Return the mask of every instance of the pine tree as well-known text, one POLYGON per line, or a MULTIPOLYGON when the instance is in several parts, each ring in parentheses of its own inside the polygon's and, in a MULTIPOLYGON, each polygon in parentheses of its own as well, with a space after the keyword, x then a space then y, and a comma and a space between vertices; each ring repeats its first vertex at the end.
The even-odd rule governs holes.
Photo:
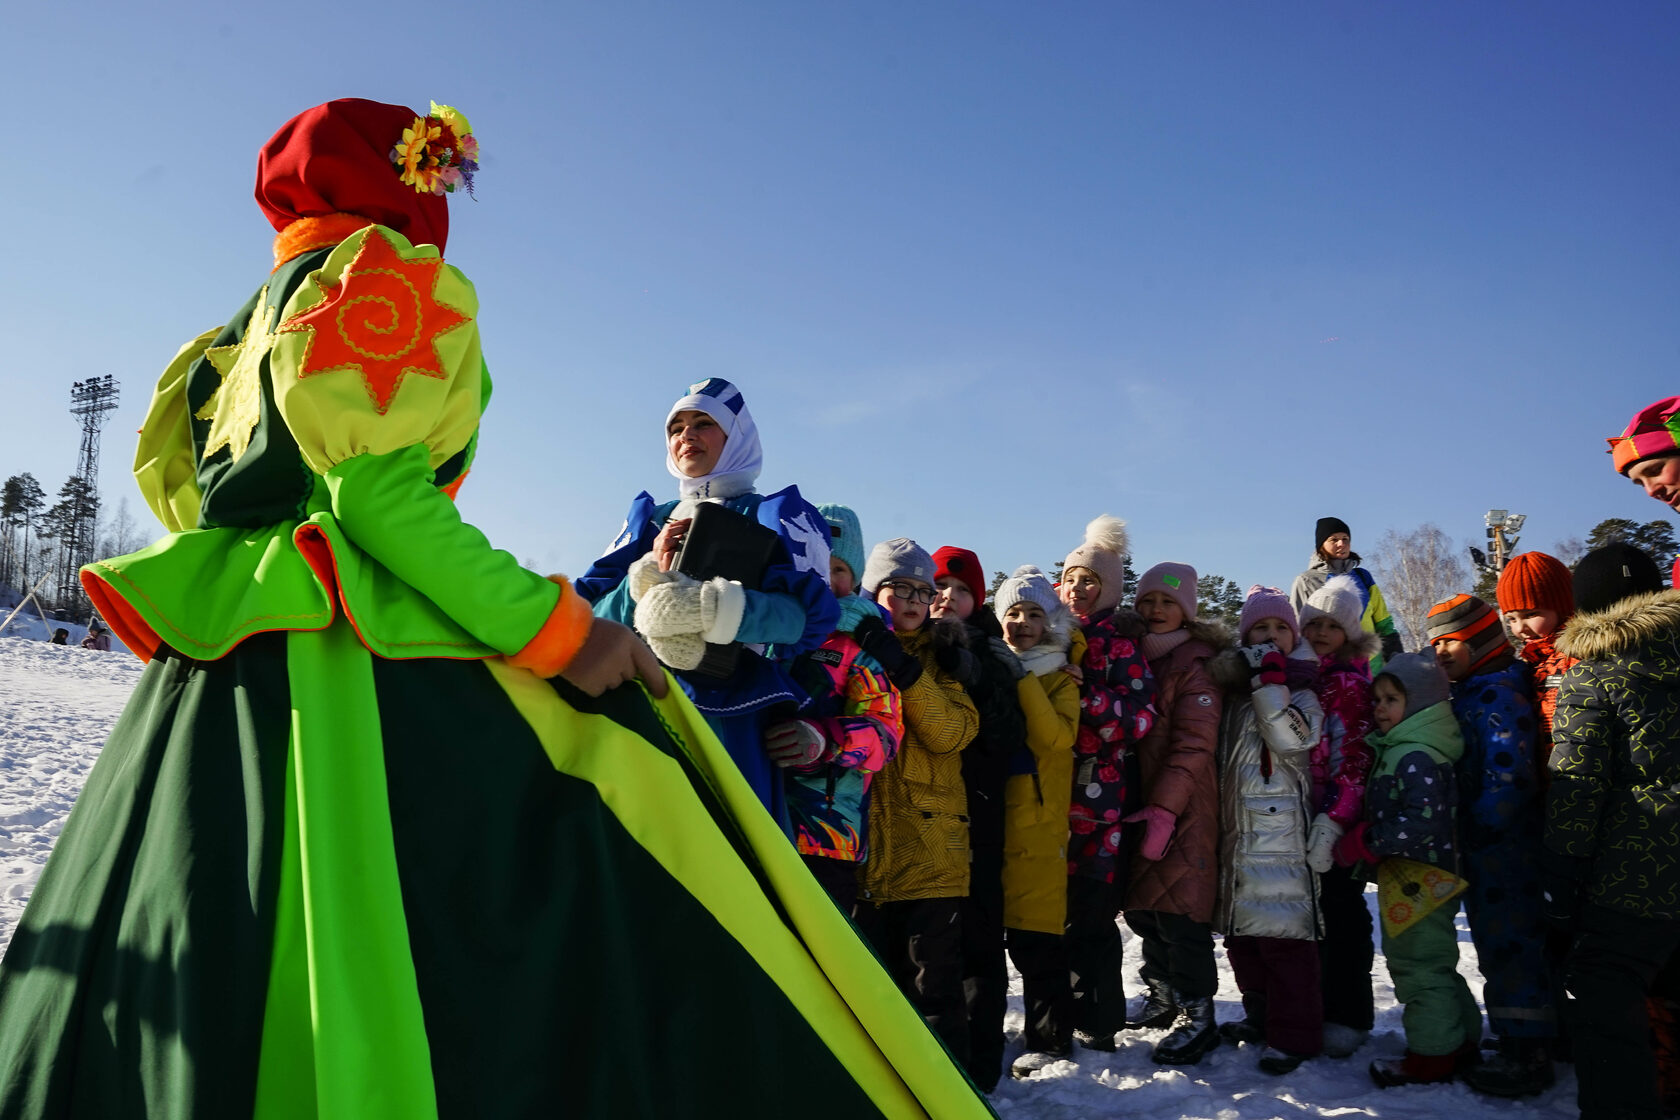
POLYGON ((1216 574, 1200 575, 1197 581, 1197 617, 1202 620, 1220 622, 1233 627, 1238 624, 1244 600, 1243 593, 1234 582, 1216 574))
POLYGON ((1677 552, 1680 552, 1680 542, 1676 541, 1672 524, 1665 520, 1655 520, 1642 525, 1630 519, 1612 518, 1601 521, 1593 528, 1586 541, 1586 548, 1590 550, 1616 543, 1630 544, 1646 552, 1657 563, 1659 570, 1666 571, 1672 567, 1677 552))

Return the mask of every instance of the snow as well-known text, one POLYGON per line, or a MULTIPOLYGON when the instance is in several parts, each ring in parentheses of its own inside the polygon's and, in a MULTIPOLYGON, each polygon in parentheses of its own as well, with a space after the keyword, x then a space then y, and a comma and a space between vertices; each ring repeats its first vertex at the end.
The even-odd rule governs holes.
MULTIPOLYGON (((1576 1115, 1574 1078, 1569 1066, 1558 1065, 1558 1084, 1543 1095, 1517 1102, 1480 1097, 1461 1084, 1375 1089, 1365 1071, 1370 1059, 1400 1054, 1404 1047, 1401 1016, 1379 952, 1375 973, 1378 1022, 1370 1042, 1349 1060, 1317 1059, 1280 1078, 1257 1071, 1258 1047, 1223 1045, 1196 1067, 1156 1067, 1149 1055, 1164 1030, 1123 1032, 1119 1049, 1111 1054, 1076 1049, 1073 1059, 1053 1065, 1028 1082, 1005 1078, 990 1099, 1003 1120, 1076 1120, 1123 1115, 1131 1120, 1270 1120, 1284 1118, 1362 1116, 1393 1120, 1436 1120, 1449 1111, 1459 1120, 1481 1117, 1562 1118, 1576 1115)), ((139 677, 141 664, 128 652, 102 652, 0 636, 0 951, 8 942, 50 850, 98 752, 139 677)), ((1240 999, 1221 952, 1218 1015, 1221 1022, 1241 1017, 1240 999)), ((1022 1025, 1020 981, 1012 972, 1007 1063, 1020 1049, 1015 1037, 1022 1025)), ((1461 971, 1478 994, 1482 983, 1464 921, 1460 914, 1461 971)), ((1137 989, 1138 942, 1127 932, 1127 983, 1137 989)))

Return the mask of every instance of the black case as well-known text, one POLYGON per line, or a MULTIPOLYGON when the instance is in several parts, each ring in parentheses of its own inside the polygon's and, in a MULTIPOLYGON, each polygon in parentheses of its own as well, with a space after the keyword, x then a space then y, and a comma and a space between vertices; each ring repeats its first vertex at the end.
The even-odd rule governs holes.
MULTIPOLYGON (((696 509, 676 559, 675 570, 701 581, 719 577, 737 582, 749 590, 759 590, 766 570, 776 557, 780 541, 779 534, 749 517, 714 502, 704 502, 696 509)), ((740 656, 741 642, 725 644, 707 643, 703 661, 691 674, 718 680, 726 679, 734 672, 740 656)))

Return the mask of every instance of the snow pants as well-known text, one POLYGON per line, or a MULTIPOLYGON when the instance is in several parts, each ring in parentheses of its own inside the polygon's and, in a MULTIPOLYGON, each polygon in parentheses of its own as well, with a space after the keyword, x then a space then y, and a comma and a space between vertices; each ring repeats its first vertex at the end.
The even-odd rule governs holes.
POLYGON ((855 923, 875 949, 904 994, 961 1067, 968 1067, 969 1037, 962 982, 961 898, 939 898, 881 903, 859 902, 855 923))
POLYGON ((1139 976, 1152 988, 1161 986, 1186 997, 1210 997, 1216 994, 1218 982, 1211 927, 1180 914, 1160 911, 1134 909, 1125 912, 1126 925, 1142 940, 1142 963, 1139 976))
POLYGON ((1293 1054, 1312 1056, 1321 1053, 1323 1022, 1317 940, 1264 937, 1226 936, 1223 943, 1244 1002, 1245 1017, 1264 1027, 1267 1044, 1293 1054))
POLYGON ((1320 875, 1320 906, 1325 926, 1325 937, 1319 944, 1320 971, 1324 1021, 1366 1031, 1374 1026, 1374 1002, 1371 977, 1374 961, 1373 919, 1366 901, 1364 880, 1354 877, 1347 868, 1334 868, 1320 875))
POLYGON ((1466 1043, 1479 1043, 1482 1029, 1481 1012, 1463 977, 1457 972, 1458 946, 1455 923, 1456 905, 1442 905, 1396 936, 1383 935, 1383 947, 1397 1001, 1404 1005, 1402 1021, 1408 1050, 1420 1056, 1450 1055, 1466 1043))
POLYGON ((1656 1117, 1663 1115, 1645 997, 1680 944, 1680 921, 1650 919, 1589 903, 1584 907, 1566 964, 1566 982, 1573 996, 1571 1033, 1578 1084, 1578 1105, 1582 1119, 1656 1117))
POLYGON ((1067 921, 1064 942, 1070 975, 1073 1028, 1104 1037, 1124 1028, 1127 1012, 1123 973, 1123 943, 1117 922, 1123 893, 1121 885, 1077 875, 1068 878, 1067 921))
POLYGON ((1490 1030, 1500 1038, 1553 1038, 1557 1035, 1558 1004, 1545 951, 1546 927, 1542 913, 1535 845, 1511 842, 1465 853, 1465 873, 1470 885, 1465 896, 1465 909, 1484 982, 1483 998, 1490 1030))
POLYGON ((1023 1040, 1028 1051, 1064 1052, 1071 1044, 1072 1023, 1071 1018, 1072 993, 1063 936, 1036 931, 1009 929, 1007 933, 1008 955, 1022 977, 1025 1020, 1023 1040))

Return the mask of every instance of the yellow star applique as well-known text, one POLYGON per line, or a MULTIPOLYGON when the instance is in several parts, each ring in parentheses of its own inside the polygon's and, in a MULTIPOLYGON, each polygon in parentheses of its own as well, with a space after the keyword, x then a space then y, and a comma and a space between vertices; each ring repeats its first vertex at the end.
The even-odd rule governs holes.
POLYGON ((231 345, 206 349, 205 356, 222 376, 221 384, 195 415, 196 419, 212 421, 202 456, 207 458, 223 447, 229 448, 233 461, 239 460, 249 447, 252 435, 260 420, 261 396, 260 368, 262 360, 274 344, 273 323, 276 313, 268 306, 266 285, 260 293, 241 341, 231 345))

